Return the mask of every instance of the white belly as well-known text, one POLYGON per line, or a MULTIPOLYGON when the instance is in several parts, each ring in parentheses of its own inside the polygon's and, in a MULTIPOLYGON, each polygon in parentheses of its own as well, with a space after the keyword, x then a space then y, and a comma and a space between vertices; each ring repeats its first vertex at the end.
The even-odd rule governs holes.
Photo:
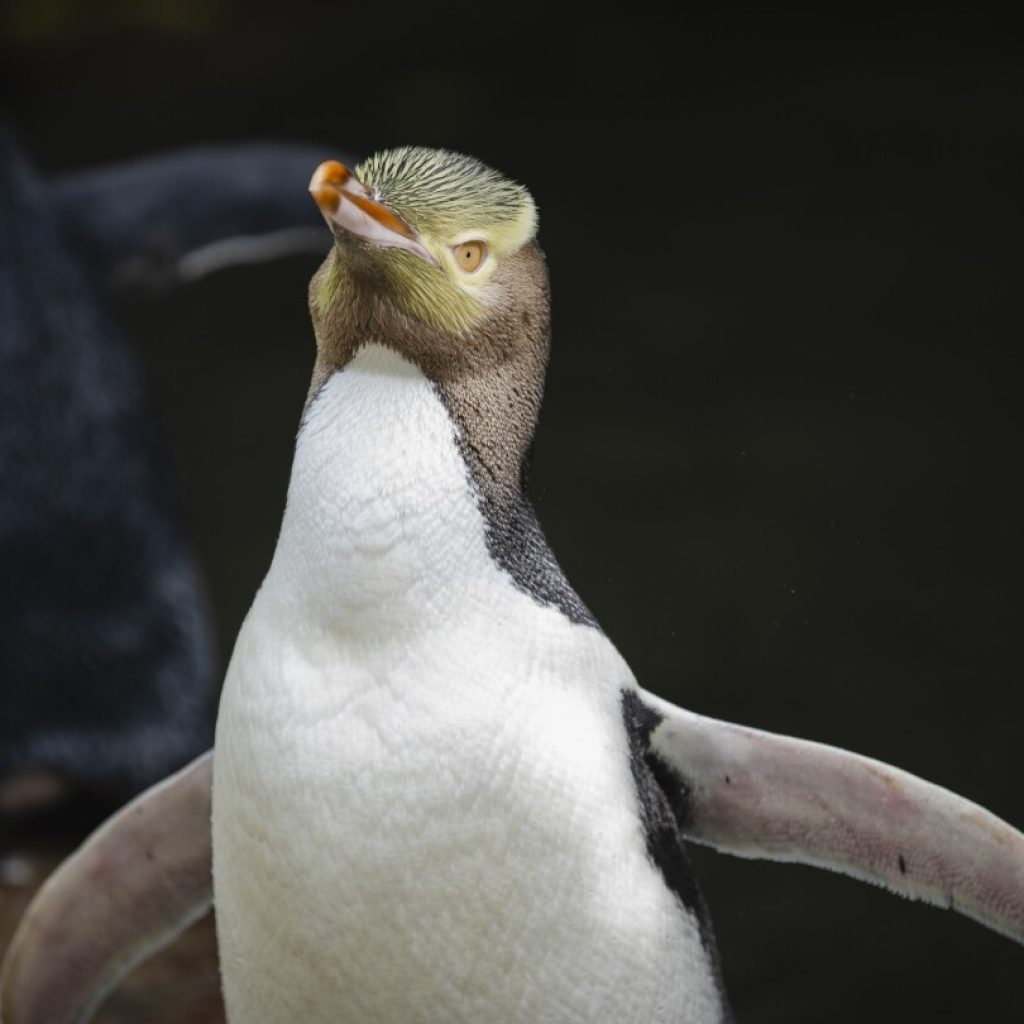
POLYGON ((546 1022, 712 1022, 719 1017, 719 999, 699 933, 647 856, 619 713, 620 689, 633 684, 627 668, 604 637, 515 589, 487 556, 483 530, 445 410, 426 381, 392 356, 370 351, 327 385, 300 437, 285 523, 273 567, 238 639, 222 698, 216 746, 214 809, 214 879, 225 993, 231 1024, 408 1024, 546 1022), (309 513, 311 490, 321 503, 309 513))

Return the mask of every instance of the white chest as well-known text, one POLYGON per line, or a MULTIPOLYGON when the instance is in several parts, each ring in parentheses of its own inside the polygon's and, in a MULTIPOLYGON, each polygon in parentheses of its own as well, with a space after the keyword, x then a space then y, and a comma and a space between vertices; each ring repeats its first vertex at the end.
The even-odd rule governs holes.
POLYGON ((606 638, 517 591, 487 555, 483 527, 447 414, 426 380, 396 357, 374 349, 332 380, 312 409, 299 443, 285 520, 272 569, 239 638, 222 697, 216 749, 214 828, 215 886, 226 998, 232 1021, 404 1024, 439 1022, 714 1021, 719 1005, 699 936, 646 855, 619 712, 619 691, 633 681, 606 638))
POLYGON ((435 391, 419 370, 382 346, 363 348, 344 372, 333 375, 310 406, 298 438, 285 516, 268 583, 300 600, 314 617, 365 639, 367 628, 390 637, 400 617, 415 624, 449 611, 449 602, 466 601, 493 574, 480 525, 480 516, 456 442, 453 424, 435 391))

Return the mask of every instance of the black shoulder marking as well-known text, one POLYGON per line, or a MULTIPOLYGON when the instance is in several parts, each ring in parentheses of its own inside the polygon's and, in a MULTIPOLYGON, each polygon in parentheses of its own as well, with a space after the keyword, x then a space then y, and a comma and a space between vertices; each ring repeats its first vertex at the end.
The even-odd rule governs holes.
POLYGON ((496 487, 496 481, 487 475, 487 459, 473 444, 444 387, 436 391, 455 423, 455 439, 468 471, 469 480, 484 521, 486 546, 491 557, 498 566, 508 572, 515 586, 541 604, 557 608, 572 622, 600 629, 598 622, 570 585, 547 541, 535 511, 526 494, 526 480, 529 464, 529 452, 521 468, 518 488, 496 487))
POLYGON ((650 749, 649 738, 663 717, 643 703, 636 691, 624 689, 621 694, 622 715, 629 742, 630 760, 649 857, 662 874, 668 887, 697 921, 702 942, 708 954, 722 1001, 723 1022, 734 1020, 723 987, 717 948, 707 908, 687 855, 681 829, 691 814, 691 788, 681 775, 650 749))
POLYGON ((485 539, 489 553, 496 563, 508 572, 517 587, 541 604, 556 607, 572 622, 599 628, 597 621, 570 585, 548 544, 534 510, 528 499, 520 494, 508 503, 498 503, 477 486, 477 498, 485 523, 485 539))
POLYGON ((649 737, 661 720, 661 716, 643 704, 636 692, 627 690, 622 692, 622 713, 629 741, 631 768, 638 795, 641 816, 650 857, 662 872, 669 887, 698 919, 703 937, 707 927, 706 909, 686 854, 680 829, 690 816, 690 788, 682 777, 650 750, 649 737))

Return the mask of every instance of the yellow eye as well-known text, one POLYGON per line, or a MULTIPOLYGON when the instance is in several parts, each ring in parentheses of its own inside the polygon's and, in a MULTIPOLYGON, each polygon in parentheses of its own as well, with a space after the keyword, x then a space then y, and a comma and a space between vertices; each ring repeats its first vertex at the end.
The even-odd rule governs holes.
POLYGON ((487 257, 487 245, 481 241, 468 241, 454 247, 453 251, 456 263, 464 273, 473 273, 478 269, 487 257))

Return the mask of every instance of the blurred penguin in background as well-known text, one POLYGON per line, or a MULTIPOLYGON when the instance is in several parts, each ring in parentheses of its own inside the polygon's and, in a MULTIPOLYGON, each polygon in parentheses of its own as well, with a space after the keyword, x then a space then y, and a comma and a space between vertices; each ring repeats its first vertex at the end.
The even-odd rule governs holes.
POLYGON ((321 152, 302 146, 246 146, 202 149, 46 182, 33 170, 8 122, 0 115, 0 818, 41 808, 71 792, 84 793, 106 805, 117 805, 194 757, 212 743, 216 669, 211 621, 198 568, 177 513, 168 463, 140 373, 108 299, 109 287, 167 288, 229 265, 324 246, 304 184, 321 152))

